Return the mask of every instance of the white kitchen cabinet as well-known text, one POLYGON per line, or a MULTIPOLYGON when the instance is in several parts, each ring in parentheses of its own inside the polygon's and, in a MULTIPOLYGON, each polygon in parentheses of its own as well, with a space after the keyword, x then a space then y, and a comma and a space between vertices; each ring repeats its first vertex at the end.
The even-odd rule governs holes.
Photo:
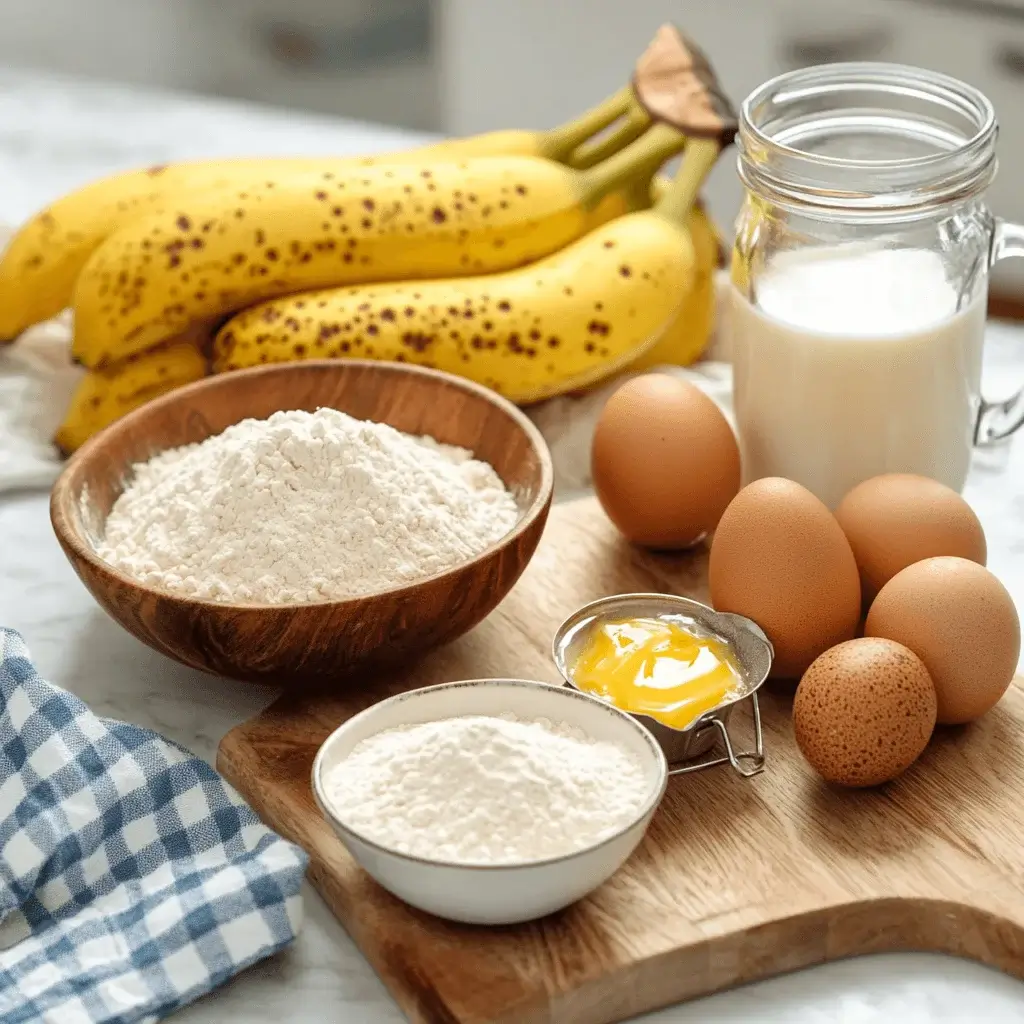
POLYGON ((210 86, 203 76, 206 60, 205 37, 195 29, 205 0, 15 0, 0 0, 0 63, 51 69, 70 74, 114 79, 134 84, 190 88, 201 91, 210 86))
POLYGON ((390 0, 383 4, 353 0, 219 0, 204 11, 204 29, 215 41, 216 58, 209 72, 215 92, 265 103, 314 110, 423 130, 438 129, 437 68, 431 39, 434 11, 429 0, 390 0))
POLYGON ((432 44, 433 0, 389 0, 381 5, 362 0, 0 0, 0 65, 13 64, 121 82, 183 89, 427 130, 438 129, 437 73, 432 44))
MULTIPOLYGON (((990 195, 998 215, 1024 222, 1024 194, 1016 180, 1024 163, 1024 3, 1007 0, 997 9, 966 0, 952 6, 920 0, 630 0, 440 0, 438 56, 441 73, 442 124, 447 132, 467 133, 504 125, 548 127, 572 116, 620 86, 657 26, 671 20, 689 33, 707 51, 729 95, 738 103, 761 82, 792 68, 836 60, 882 60, 928 67, 964 78, 991 96, 1000 121, 1000 173, 990 195)), ((741 199, 732 157, 722 158, 705 190, 714 219, 728 232, 741 199)), ((994 276, 1000 288, 1024 294, 1024 260, 1002 263, 994 276)))

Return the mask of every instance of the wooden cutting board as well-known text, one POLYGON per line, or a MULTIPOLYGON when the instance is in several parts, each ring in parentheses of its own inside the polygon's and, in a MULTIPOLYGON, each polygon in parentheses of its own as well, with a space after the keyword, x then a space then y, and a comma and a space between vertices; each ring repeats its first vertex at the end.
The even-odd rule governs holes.
POLYGON ((493 930, 447 924, 401 905, 358 869, 313 805, 308 776, 316 748, 334 727, 370 703, 400 689, 465 678, 512 676, 558 682, 548 651, 557 624, 581 603, 618 591, 667 591, 706 599, 704 554, 670 557, 645 555, 619 541, 592 499, 555 507, 537 555, 509 597, 476 630, 397 677, 339 687, 335 696, 287 697, 224 737, 217 765, 270 825, 310 851, 310 876, 411 1020, 425 1024, 610 1024, 654 1008, 804 966, 863 953, 898 950, 939 951, 961 955, 1024 977, 1024 693, 1015 685, 996 709, 972 727, 939 730, 922 759, 897 784, 867 792, 835 791, 818 782, 793 744, 786 692, 762 691, 768 768, 748 781, 723 767, 674 780, 644 842, 626 865, 591 897, 562 913, 528 925, 493 930))

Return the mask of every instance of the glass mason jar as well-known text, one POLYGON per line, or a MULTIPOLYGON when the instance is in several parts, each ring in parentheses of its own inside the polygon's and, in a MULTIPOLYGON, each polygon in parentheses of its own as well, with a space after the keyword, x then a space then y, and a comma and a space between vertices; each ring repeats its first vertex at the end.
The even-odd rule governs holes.
POLYGON ((912 472, 937 479, 959 491, 964 486, 973 446, 1007 436, 1024 421, 1024 402, 1019 394, 1005 403, 986 403, 981 396, 981 364, 989 267, 1005 255, 1024 255, 1024 230, 993 217, 984 197, 996 171, 997 124, 991 102, 976 89, 942 74, 891 64, 846 63, 793 71, 769 81, 745 100, 740 115, 738 171, 746 190, 733 252, 730 321, 736 419, 746 480, 779 475, 800 482, 833 508, 856 483, 883 472, 912 472))

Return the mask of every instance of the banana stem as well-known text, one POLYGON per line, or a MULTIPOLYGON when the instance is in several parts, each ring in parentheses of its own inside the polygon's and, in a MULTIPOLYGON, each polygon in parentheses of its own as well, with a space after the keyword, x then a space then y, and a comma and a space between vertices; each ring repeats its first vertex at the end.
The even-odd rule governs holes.
POLYGON ((598 132, 602 131, 622 116, 634 103, 632 87, 626 86, 599 104, 576 119, 542 133, 539 149, 542 156, 555 161, 564 162, 583 143, 598 132))
POLYGON ((582 202, 589 207, 597 203, 606 195, 628 184, 640 181, 648 184, 656 171, 669 159, 679 153, 687 144, 687 138, 680 130, 668 125, 659 123, 650 128, 642 137, 600 164, 580 173, 582 181, 582 202))
POLYGON ((677 223, 685 223, 707 175, 713 167, 722 149, 720 142, 713 139, 690 139, 678 170, 671 184, 655 205, 654 209, 660 214, 677 223))
POLYGON ((653 204, 652 192, 653 186, 652 176, 629 183, 622 191, 628 212, 633 212, 650 209, 653 204))
POLYGON ((627 112, 624 120, 602 137, 590 139, 571 154, 568 161, 569 166, 579 169, 587 169, 605 160, 640 137, 650 124, 650 118, 646 111, 634 103, 627 112))

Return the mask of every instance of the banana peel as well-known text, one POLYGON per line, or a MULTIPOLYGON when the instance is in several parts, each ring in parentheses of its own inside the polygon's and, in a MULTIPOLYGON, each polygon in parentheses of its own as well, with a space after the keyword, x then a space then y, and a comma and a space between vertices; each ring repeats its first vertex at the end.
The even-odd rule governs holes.
POLYGON ((136 169, 108 176, 68 193, 31 217, 10 239, 0 259, 0 346, 11 342, 26 328, 54 317, 71 303, 74 283, 93 252, 109 235, 138 219, 174 209, 199 194, 238 183, 256 186, 270 175, 276 177, 319 171, 345 174, 385 164, 417 163, 428 158, 459 160, 475 156, 533 156, 563 163, 584 141, 629 110, 634 121, 650 123, 637 106, 631 89, 627 86, 577 118, 548 131, 500 130, 466 138, 446 139, 425 147, 367 157, 270 157, 197 160, 136 169))
POLYGON ((715 271, 724 265, 723 243, 720 235, 703 206, 697 204, 691 212, 689 227, 696 258, 696 278, 693 288, 685 298, 677 317, 658 342, 627 368, 627 372, 641 372, 657 365, 675 365, 685 367, 697 361, 705 351, 713 331, 716 304, 715 271))
POLYGON ((540 157, 515 157, 383 165, 345 176, 302 172, 195 197, 174 211, 141 219, 109 236, 93 253, 78 276, 74 290, 74 357, 90 369, 101 369, 165 341, 198 320, 230 315, 255 304, 297 292, 391 281, 477 276, 511 270, 563 249, 589 231, 588 211, 607 195, 639 180, 648 188, 655 169, 683 149, 687 138, 677 130, 656 124, 637 141, 595 167, 579 171, 540 157))
MULTIPOLYGON (((698 200, 691 212, 688 224, 695 255, 695 279, 692 289, 688 292, 676 317, 655 345, 629 365, 613 370, 615 374, 644 372, 656 366, 689 366, 699 360, 707 349, 713 331, 717 304, 715 272, 726 265, 726 252, 721 235, 702 202, 698 200)), ((604 385, 607 377, 585 388, 576 389, 569 394, 582 396, 604 385)), ((652 195, 655 201, 668 183, 660 176, 653 184, 652 195)), ((626 199, 619 193, 614 197, 625 204, 626 199)))
POLYGON ((193 331, 188 338, 177 338, 159 347, 131 358, 113 368, 85 373, 74 393, 64 417, 53 438, 53 443, 65 458, 79 449, 86 441, 117 420, 156 397, 203 378, 208 372, 208 360, 202 346, 209 338, 209 329, 204 327, 205 339, 196 339, 197 331, 193 331))
MULTIPOLYGON (((67 457, 94 435, 132 410, 160 395, 202 378, 210 372, 209 349, 215 323, 206 322, 162 345, 139 354, 103 370, 86 372, 54 437, 54 444, 67 457)), ((617 372, 641 372, 657 365, 690 365, 704 353, 713 328, 716 301, 714 275, 725 259, 720 234, 700 201, 692 209, 688 225, 695 255, 695 279, 675 320, 654 347, 617 372)), ((626 214, 648 206, 664 191, 668 181, 659 177, 649 193, 626 189, 610 194, 591 212, 592 229, 626 214)), ((577 389, 577 395, 591 389, 577 389)))

